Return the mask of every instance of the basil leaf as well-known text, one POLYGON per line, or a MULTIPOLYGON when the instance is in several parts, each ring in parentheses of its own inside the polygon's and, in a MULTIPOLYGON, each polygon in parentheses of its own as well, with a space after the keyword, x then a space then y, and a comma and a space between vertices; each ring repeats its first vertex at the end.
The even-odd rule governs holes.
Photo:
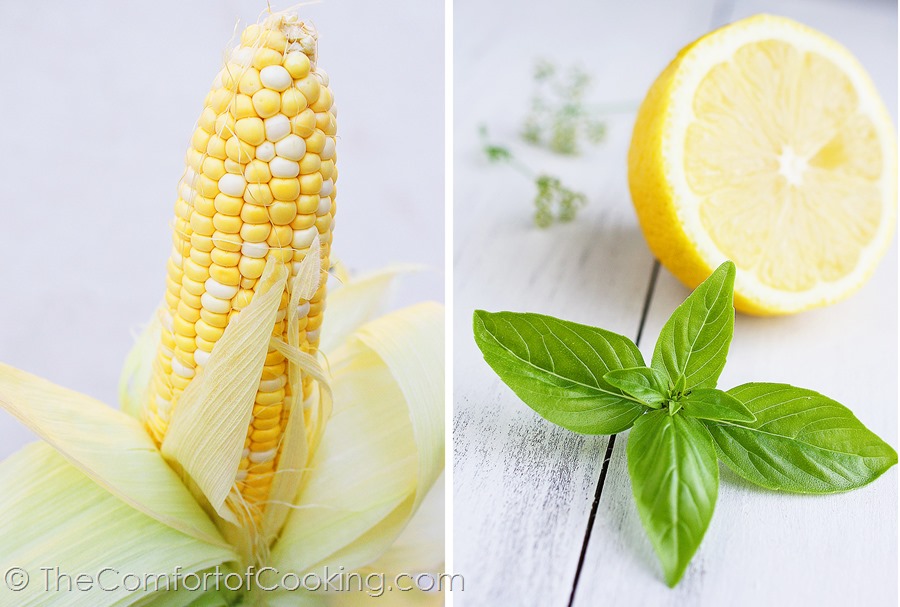
POLYGON ((668 586, 675 587, 701 542, 711 519, 717 498, 719 474, 715 449, 709 433, 701 421, 681 415, 670 415, 667 409, 646 414, 637 421, 629 434, 626 452, 633 491, 642 523, 661 562, 668 586))
POLYGON ((643 406, 604 380, 603 376, 610 370, 642 366, 643 360, 638 348, 628 338, 608 331, 537 314, 504 312, 494 313, 477 310, 473 319, 475 339, 486 361, 502 380, 528 405, 547 420, 573 431, 588 434, 613 434, 629 428, 645 410, 643 406))
POLYGON ((678 385, 683 376, 686 389, 697 388, 714 388, 725 364, 728 348, 732 338, 734 323, 733 292, 735 273, 735 265, 729 261, 719 266, 675 311, 662 328, 656 344, 652 360, 653 368, 667 373, 673 384, 678 385))
POLYGON ((632 396, 639 400, 644 404, 653 408, 659 408, 668 397, 668 379, 665 374, 647 367, 636 367, 625 369, 618 369, 610 371, 604 375, 603 379, 611 385, 632 396))
POLYGON ((874 480, 898 462, 896 452, 861 423, 846 407, 816 392, 784 384, 766 383, 748 383, 728 391, 756 415, 756 422, 746 424, 730 423, 708 424, 722 461, 737 474, 756 484, 769 489, 803 493, 831 493, 858 488, 874 480))
POLYGON ((691 417, 710 420, 746 422, 751 423, 757 420, 755 416, 740 400, 722 390, 698 388, 692 390, 682 400, 684 414, 691 417))

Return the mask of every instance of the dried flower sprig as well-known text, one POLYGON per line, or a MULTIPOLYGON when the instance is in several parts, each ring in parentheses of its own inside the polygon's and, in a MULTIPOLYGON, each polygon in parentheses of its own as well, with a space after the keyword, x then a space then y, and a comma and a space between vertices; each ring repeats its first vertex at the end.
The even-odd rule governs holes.
POLYGON ((590 89, 591 79, 587 73, 577 66, 564 71, 551 62, 541 59, 536 62, 533 74, 535 89, 531 103, 531 109, 524 122, 521 132, 522 138, 531 143, 545 147, 559 154, 574 155, 579 154, 579 141, 582 137, 592 144, 598 144, 605 138, 606 124, 597 118, 594 111, 584 103, 585 94, 590 89))
POLYGON ((576 218, 578 209, 587 203, 587 195, 564 186, 559 178, 545 173, 538 173, 515 157, 509 149, 495 143, 490 142, 487 127, 482 125, 479 130, 482 141, 482 148, 489 162, 496 163, 505 163, 514 168, 534 182, 537 190, 534 200, 535 208, 534 222, 538 227, 547 228, 555 222, 569 222, 576 218))

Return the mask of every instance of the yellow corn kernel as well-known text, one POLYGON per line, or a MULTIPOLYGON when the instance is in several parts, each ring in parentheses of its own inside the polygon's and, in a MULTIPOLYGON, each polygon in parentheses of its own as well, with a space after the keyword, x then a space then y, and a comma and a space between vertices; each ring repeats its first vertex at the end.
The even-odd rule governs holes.
POLYGON ((194 132, 191 140, 191 144, 194 149, 201 152, 205 151, 211 134, 198 127, 194 132))
POLYGON ((275 200, 268 184, 259 184, 248 182, 244 195, 243 200, 249 203, 264 206, 270 205, 275 200))
POLYGON ((320 203, 319 195, 315 194, 313 195, 301 195, 297 201, 298 213, 303 214, 307 214, 316 213, 320 203))
POLYGON ((216 213, 213 219, 215 230, 231 234, 235 234, 239 233, 243 223, 240 217, 238 217, 216 213))
POLYGON ((235 96, 234 101, 233 108, 231 113, 235 121, 245 118, 257 116, 252 101, 251 95, 239 94, 235 96))
POLYGON ((297 203, 292 201, 279 201, 272 204, 268 209, 268 215, 274 225, 286 225, 291 223, 297 214, 297 203))
POLYGON ((315 130, 316 121, 315 114, 311 109, 306 108, 291 119, 292 133, 304 138, 310 137, 315 130))
POLYGON ((319 154, 323 151, 326 140, 325 134, 318 130, 315 130, 311 135, 306 138, 306 147, 308 152, 319 154))
POLYGON ((202 320, 199 320, 191 327, 194 331, 196 335, 208 341, 215 342, 220 338, 224 331, 221 327, 214 327, 202 320))
POLYGON ((242 206, 240 218, 243 222, 251 224, 265 224, 270 221, 268 208, 263 206, 246 203, 242 206))
POLYGON ((300 186, 300 192, 304 194, 317 194, 321 191, 323 180, 320 173, 316 172, 308 175, 302 175, 299 180, 300 186))
POLYGON ((217 213, 236 216, 239 215, 243 202, 242 198, 233 197, 220 192, 215 198, 214 203, 214 208, 217 213))
POLYGON ((236 121, 235 126, 235 132, 241 141, 245 142, 253 146, 257 146, 265 141, 265 130, 263 121, 258 117, 248 117, 236 121))
POLYGON ((217 135, 212 135, 209 140, 205 151, 207 155, 224 160, 227 156, 226 149, 226 140, 217 135))
POLYGON ((281 96, 278 92, 264 88, 253 94, 252 99, 254 109, 259 117, 264 119, 278 114, 281 104, 281 96))
POLYGON ((310 105, 314 104, 319 99, 321 85, 320 81, 313 74, 309 74, 305 78, 298 80, 295 84, 296 88, 304 95, 310 105))
POLYGON ((190 260, 199 265, 208 268, 211 262, 211 257, 210 252, 205 252, 198 249, 191 249, 189 256, 190 260))
POLYGON ((285 91, 281 94, 281 112, 290 119, 294 117, 307 108, 308 103, 305 97, 297 88, 292 88, 285 91))
POLYGON ((308 57, 302 52, 290 52, 284 56, 283 66, 287 69, 293 79, 303 79, 309 74, 310 68, 310 62, 308 57))
POLYGON ((256 51, 252 64, 255 69, 261 70, 265 67, 272 65, 278 65, 282 63, 282 54, 274 50, 265 47, 256 51))
POLYGON ((229 315, 220 313, 215 313, 205 309, 198 310, 198 321, 201 317, 204 322, 212 327, 220 328, 224 329, 227 325, 229 315))
POLYGON ((226 173, 223 160, 212 157, 207 157, 202 164, 202 170, 203 174, 214 180, 217 180, 226 173))
MULTIPOLYGON (((197 372, 215 353, 215 346, 227 327, 251 303, 268 260, 286 263, 293 278, 315 235, 320 234, 322 261, 327 269, 334 204, 336 115, 326 73, 312 69, 315 61, 314 33, 299 20, 269 15, 263 24, 248 27, 241 35, 241 45, 223 69, 207 97, 184 160, 188 170, 176 198, 172 257, 167 267, 164 324, 172 329, 162 331, 151 383, 153 393, 143 413, 144 424, 158 445, 163 440, 172 411, 197 372)), ((257 521, 265 505, 278 460, 278 453, 291 399, 312 393, 313 379, 304 376, 301 386, 289 384, 285 357, 275 350, 267 353, 244 446, 247 450, 234 481, 257 521)), ((315 354, 323 313, 324 285, 296 321, 302 351, 315 354)), ((270 330, 275 338, 288 341, 286 311, 290 295, 281 292, 280 313, 270 330)))
POLYGON ((310 106, 312 110, 318 113, 321 112, 326 112, 333 106, 333 95, 327 87, 320 87, 319 89, 320 93, 318 97, 310 106))
POLYGON ((245 164, 251 161, 255 156, 255 147, 247 142, 243 141, 238 137, 232 137, 226 142, 225 151, 228 158, 235 162, 245 164))
POLYGON ((240 76, 238 87, 238 91, 242 94, 249 95, 251 96, 263 87, 258 70, 249 66, 248 68, 244 68, 243 72, 240 76))
POLYGON ((248 163, 244 171, 244 178, 248 184, 264 184, 269 182, 272 176, 269 167, 268 163, 258 159, 256 159, 248 163))
POLYGON ((217 231, 211 236, 211 241, 214 246, 223 250, 236 252, 240 251, 243 241, 239 234, 221 232, 217 231))
POLYGON ((299 180, 295 178, 272 178, 268 185, 275 200, 284 201, 295 201, 301 193, 301 185, 299 180))
POLYGON ((198 126, 209 134, 212 134, 215 130, 216 113, 211 107, 206 107, 202 112, 198 122, 198 126))
POLYGON ((252 224, 246 223, 241 227, 240 235, 244 242, 249 242, 254 243, 266 241, 267 238, 271 229, 270 225, 266 223, 258 224, 252 224))
POLYGON ((238 266, 241 275, 246 278, 256 279, 261 276, 265 266, 265 259, 257 259, 246 257, 242 257, 238 266))
POLYGON ((321 160, 319 155, 308 150, 300 162, 300 173, 304 175, 318 172, 321 166, 321 160))
POLYGON ((211 261, 217 265, 224 267, 234 267, 238 265, 242 255, 238 252, 225 250, 224 249, 216 248, 211 253, 211 261))

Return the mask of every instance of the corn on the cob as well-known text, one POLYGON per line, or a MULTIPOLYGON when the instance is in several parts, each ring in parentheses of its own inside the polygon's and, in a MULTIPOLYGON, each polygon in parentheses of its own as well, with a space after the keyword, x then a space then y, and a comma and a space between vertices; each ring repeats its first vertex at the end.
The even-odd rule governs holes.
MULTIPOLYGON (((229 323, 250 303, 268 257, 290 264, 293 277, 317 234, 321 243, 322 269, 320 287, 311 300, 299 302, 300 345, 305 352, 315 354, 322 318, 336 194, 335 142, 336 114, 327 75, 316 64, 316 34, 312 28, 291 15, 277 14, 244 30, 241 40, 213 84, 187 152, 185 173, 180 183, 175 210, 173 249, 168 264, 167 287, 161 317, 163 327, 149 399, 142 416, 150 435, 160 444, 181 394, 202 367, 229 323)), ((292 393, 301 388, 290 384, 285 356, 271 348, 265 362, 236 482, 239 492, 256 516, 262 513, 271 484, 292 393)), ((285 292, 272 334, 288 342, 286 315, 290 293, 285 292)), ((303 399, 310 395, 311 378, 302 378, 303 399)))

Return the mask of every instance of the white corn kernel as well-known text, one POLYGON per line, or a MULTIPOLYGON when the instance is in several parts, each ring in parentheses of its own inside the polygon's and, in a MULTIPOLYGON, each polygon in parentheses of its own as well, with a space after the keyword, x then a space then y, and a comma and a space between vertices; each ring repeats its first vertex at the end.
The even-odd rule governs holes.
MULTIPOLYGON (((289 135, 291 132, 291 124, 289 119, 283 114, 279 114, 264 120, 265 126, 266 139, 271 142, 277 142, 289 135)), ((281 67, 279 66, 269 66, 272 67, 281 67)))
POLYGON ((218 187, 221 192, 227 195, 235 197, 242 197, 246 186, 246 181, 243 176, 230 173, 227 173, 218 180, 218 187))
POLYGON ((320 198, 318 207, 316 212, 317 216, 322 216, 326 214, 330 213, 332 205, 331 198, 326 196, 321 196, 320 198))
POLYGON ((161 395, 156 395, 156 403, 158 408, 161 412, 169 410, 171 404, 170 401, 165 399, 161 395))
POLYGON ((330 179, 323 182, 321 188, 319 192, 319 197, 326 197, 330 196, 333 191, 334 185, 334 181, 330 179))
POLYGON ((208 278, 204 283, 207 292, 211 294, 211 295, 220 299, 227 299, 229 300, 235 296, 239 290, 238 286, 225 285, 212 278, 208 278))
POLYGON ((269 164, 270 171, 273 177, 286 178, 296 177, 300 172, 300 167, 298 162, 286 159, 276 155, 269 164))
POLYGON ((230 300, 226 299, 222 299, 214 296, 208 292, 205 292, 201 297, 201 303, 202 307, 211 312, 219 314, 223 314, 229 312, 231 308, 230 300))
POLYGON ((272 65, 263 68, 260 72, 260 80, 265 87, 281 92, 289 88, 292 84, 293 80, 290 74, 285 68, 280 65, 272 65))
POLYGON ((241 250, 241 254, 247 257, 254 258, 261 258, 265 257, 269 249, 268 243, 264 242, 255 243, 251 242, 243 242, 241 250))
POLYGON ((230 62, 246 67, 251 65, 253 60, 253 49, 246 47, 238 47, 233 50, 230 62))
POLYGON ((275 151, 277 155, 283 158, 294 161, 298 161, 302 159, 306 152, 306 145, 304 140, 297 135, 291 134, 278 142, 275 146, 275 151))
POLYGON ((255 463, 264 463, 273 459, 276 455, 277 449, 272 449, 266 451, 258 452, 254 452, 249 454, 249 458, 250 462, 255 463))
POLYGON ((293 234, 292 245, 294 249, 304 249, 309 247, 318 233, 316 226, 312 226, 302 230, 295 230, 293 234))
POLYGON ((193 378, 195 373, 193 369, 182 364, 179 359, 173 358, 171 362, 172 369, 173 373, 179 376, 184 378, 189 379, 193 378))
POLYGON ((198 348, 198 349, 194 351, 193 355, 195 362, 198 366, 204 366, 208 361, 210 354, 198 348))
POLYGON ((274 158, 276 154, 276 146, 270 141, 265 141, 256 148, 256 158, 267 163, 274 158))
POLYGON ((334 157, 336 145, 334 137, 327 137, 322 151, 320 154, 320 158, 323 160, 329 160, 334 157))
POLYGON ((225 169, 227 173, 242 175, 244 170, 243 165, 229 158, 225 158, 224 163, 225 169))
POLYGON ((283 374, 274 379, 266 380, 261 380, 259 384, 259 391, 264 392, 274 392, 284 387, 286 383, 286 378, 283 374))

